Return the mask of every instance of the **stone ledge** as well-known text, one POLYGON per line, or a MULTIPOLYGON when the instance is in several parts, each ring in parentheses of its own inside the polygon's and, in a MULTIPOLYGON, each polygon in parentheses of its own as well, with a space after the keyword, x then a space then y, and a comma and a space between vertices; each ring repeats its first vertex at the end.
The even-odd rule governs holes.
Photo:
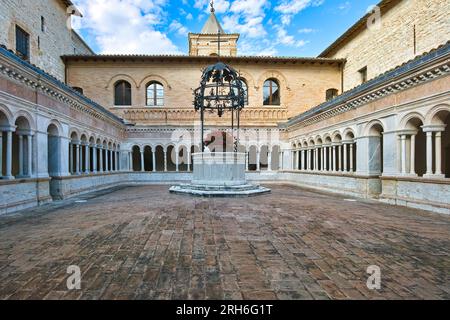
POLYGON ((20 179, 16 179, 4 180, 0 179, 0 186, 7 185, 11 185, 25 183, 41 182, 45 182, 50 181, 51 178, 18 178, 20 179))
POLYGON ((71 175, 65 176, 59 176, 51 177, 52 180, 68 180, 72 179, 91 178, 105 176, 110 176, 124 174, 128 174, 132 172, 126 171, 122 171, 120 172, 109 172, 90 174, 71 175))
POLYGON ((350 178, 369 179, 380 178, 380 176, 378 175, 362 175, 354 173, 329 172, 311 171, 307 171, 287 170, 283 170, 278 172, 283 173, 303 174, 314 175, 326 176, 343 177, 350 178))
POLYGON ((427 183, 430 184, 441 184, 450 185, 450 180, 449 178, 441 179, 437 179, 418 177, 398 176, 380 176, 381 181, 382 180, 387 180, 385 181, 391 180, 409 182, 427 183))

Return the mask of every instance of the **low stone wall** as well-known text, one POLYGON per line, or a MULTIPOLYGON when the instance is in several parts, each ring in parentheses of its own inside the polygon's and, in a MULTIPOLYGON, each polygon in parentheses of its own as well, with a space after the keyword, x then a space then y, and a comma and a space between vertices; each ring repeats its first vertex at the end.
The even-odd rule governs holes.
MULTIPOLYGON (((306 188, 364 198, 378 199, 389 204, 405 206, 442 213, 450 214, 450 179, 436 180, 417 178, 383 177, 367 177, 354 174, 326 173, 318 173, 295 171, 250 171, 245 174, 248 181, 261 184, 270 183, 290 184, 306 188)), ((120 172, 89 175, 72 176, 48 179, 0 180, 0 214, 12 212, 32 207, 53 200, 63 199, 86 193, 123 185, 173 184, 190 182, 193 174, 189 172, 120 172)))
POLYGON ((310 172, 292 171, 283 171, 278 173, 277 181, 284 183, 288 183, 307 188, 359 197, 366 198, 377 198, 381 191, 381 186, 380 181, 377 177, 365 176, 359 176, 355 174, 310 172))
POLYGON ((442 213, 446 214, 450 214, 450 179, 445 179, 441 180, 418 178, 388 177, 382 177, 382 189, 383 191, 380 197, 380 201, 395 205, 405 206, 442 213))
POLYGON ((109 188, 122 185, 141 184, 157 184, 172 183, 186 181, 190 181, 192 174, 185 172, 119 172, 115 173, 108 173, 84 175, 72 176, 53 178, 50 183, 51 193, 53 199, 62 199, 78 195, 85 193, 109 188))
POLYGON ((8 213, 32 207, 51 201, 49 186, 49 179, 16 179, 12 180, 0 180, 0 214, 8 213))

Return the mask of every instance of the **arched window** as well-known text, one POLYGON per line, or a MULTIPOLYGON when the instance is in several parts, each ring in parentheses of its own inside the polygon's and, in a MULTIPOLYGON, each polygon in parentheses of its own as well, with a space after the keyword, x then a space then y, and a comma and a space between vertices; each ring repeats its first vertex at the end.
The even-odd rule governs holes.
POLYGON ((146 96, 146 105, 149 106, 164 106, 164 88, 162 84, 158 82, 151 82, 147 85, 146 96))
POLYGON ((280 105, 280 94, 278 81, 274 79, 269 79, 264 82, 263 95, 263 104, 266 105, 280 105))
POLYGON ((336 89, 333 88, 326 90, 326 101, 330 100, 334 98, 338 95, 338 90, 336 89))
POLYGON ((114 104, 118 106, 127 106, 131 105, 131 85, 127 81, 121 80, 117 82, 116 83, 114 87, 115 88, 114 97, 114 104))

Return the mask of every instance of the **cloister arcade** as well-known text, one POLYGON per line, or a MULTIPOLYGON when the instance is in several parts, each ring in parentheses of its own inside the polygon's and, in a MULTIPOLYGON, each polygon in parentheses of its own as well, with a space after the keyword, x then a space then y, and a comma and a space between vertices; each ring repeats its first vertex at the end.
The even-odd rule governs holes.
POLYGON ((299 137, 292 141, 291 157, 292 161, 292 169, 298 171, 342 173, 376 176, 386 175, 384 164, 390 161, 387 157, 395 156, 395 172, 390 172, 389 175, 419 177, 437 179, 450 178, 450 105, 438 105, 421 114, 416 111, 400 116, 395 129, 388 129, 396 135, 396 143, 387 144, 385 140, 386 124, 377 119, 372 120, 367 123, 360 134, 356 135, 356 129, 345 128, 312 136, 299 137), (358 156, 359 145, 364 146, 365 156, 358 156), (366 163, 357 163, 364 160, 366 163))
MULTIPOLYGON (((132 165, 130 169, 133 171, 150 172, 191 172, 193 168, 192 154, 200 151, 200 145, 190 145, 192 146, 170 144, 166 145, 159 144, 155 146, 153 145, 139 145, 135 144, 131 148, 129 155, 129 161, 132 165)), ((276 171, 282 169, 282 151, 279 145, 270 146, 266 145, 259 146, 255 145, 246 146, 240 145, 238 149, 241 152, 247 153, 246 164, 247 171, 276 171)))

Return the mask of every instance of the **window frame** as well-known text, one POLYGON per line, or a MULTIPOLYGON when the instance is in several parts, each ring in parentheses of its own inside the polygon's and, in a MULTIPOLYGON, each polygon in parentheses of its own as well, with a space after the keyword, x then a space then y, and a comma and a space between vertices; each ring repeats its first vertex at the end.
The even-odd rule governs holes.
POLYGON ((280 85, 278 80, 274 78, 269 78, 264 81, 263 86, 263 105, 268 106, 280 106, 281 104, 281 90, 280 85), (273 88, 274 88, 273 84, 275 84, 278 90, 278 103, 274 103, 273 99, 273 95, 277 90, 274 91, 273 88), (265 101, 264 92, 266 87, 270 88, 269 89, 269 100, 267 104, 265 101), (269 86, 265 86, 268 81, 270 84, 269 86))
POLYGON ((16 50, 16 54, 20 56, 23 60, 29 61, 30 59, 30 34, 17 24, 15 27, 15 32, 16 50), (26 46, 26 55, 22 52, 20 47, 23 47, 21 46, 26 46), (19 39, 19 35, 24 37, 21 39, 19 39))
POLYGON ((361 82, 362 84, 366 82, 367 82, 368 69, 367 66, 364 66, 364 67, 358 70, 358 72, 360 75, 361 82))
POLYGON ((157 81, 150 81, 146 86, 146 106, 149 107, 164 107, 165 103, 165 92, 164 85, 161 83, 157 81), (162 96, 158 97, 158 91, 161 90, 162 92, 162 96), (149 90, 153 91, 152 92, 153 97, 149 97, 149 90), (163 102, 159 105, 158 103, 159 101, 163 102), (150 98, 152 103, 149 104, 150 98), (160 88, 157 87, 160 86, 160 88))
POLYGON ((131 85, 128 81, 124 80, 118 80, 114 85, 114 105, 117 106, 131 106, 132 104, 132 92, 131 85), (122 97, 121 101, 118 101, 117 92, 117 86, 122 85, 121 91, 122 97), (126 100, 126 93, 127 88, 129 91, 129 104, 126 100))

